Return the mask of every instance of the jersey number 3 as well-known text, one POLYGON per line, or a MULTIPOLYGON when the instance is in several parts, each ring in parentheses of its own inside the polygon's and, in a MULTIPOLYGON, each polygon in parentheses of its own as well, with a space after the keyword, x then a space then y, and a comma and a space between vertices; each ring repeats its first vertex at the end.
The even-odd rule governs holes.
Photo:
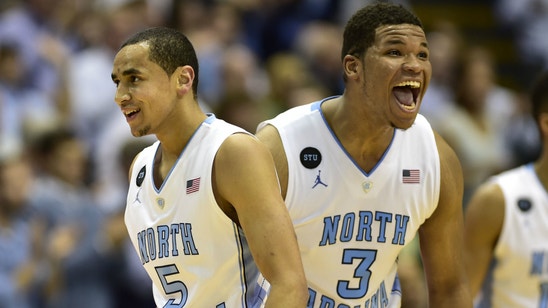
POLYGON ((342 263, 345 264, 353 264, 355 259, 359 261, 359 262, 354 272, 354 277, 358 279, 357 287, 350 287, 350 281, 346 280, 339 280, 337 286, 337 292, 341 298, 356 299, 364 297, 368 290, 371 274, 370 267, 376 259, 377 250, 349 249, 344 249, 342 263))

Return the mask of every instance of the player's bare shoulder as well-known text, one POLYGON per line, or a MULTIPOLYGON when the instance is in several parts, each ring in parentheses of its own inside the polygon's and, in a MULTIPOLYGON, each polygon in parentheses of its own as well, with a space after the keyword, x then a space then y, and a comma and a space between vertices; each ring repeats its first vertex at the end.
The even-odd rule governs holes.
POLYGON ((280 135, 277 129, 273 125, 267 124, 257 131, 256 135, 259 140, 268 147, 270 151, 274 154, 279 152, 283 152, 283 147, 280 135))
POLYGON ((499 234, 503 224, 505 208, 505 201, 503 192, 500 186, 495 181, 487 181, 477 188, 466 207, 465 214, 465 222, 468 228, 474 224, 483 229, 493 230, 493 234, 499 234))

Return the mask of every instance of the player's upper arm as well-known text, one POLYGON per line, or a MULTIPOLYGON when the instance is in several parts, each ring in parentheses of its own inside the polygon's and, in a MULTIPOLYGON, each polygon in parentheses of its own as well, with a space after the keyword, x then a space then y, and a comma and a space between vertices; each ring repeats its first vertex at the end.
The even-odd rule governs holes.
MULTIPOLYGON (((463 207, 462 203, 463 197, 463 179, 461 165, 459 160, 455 153, 445 141, 436 133, 436 142, 438 149, 440 160, 440 188, 438 204, 434 212, 420 228, 421 240, 423 236, 430 238, 434 238, 440 241, 445 238, 456 242, 445 241, 441 242, 449 249, 454 250, 456 245, 462 245, 463 217, 463 207)), ((433 247, 431 253, 446 254, 435 247, 442 243, 432 243, 433 247)), ((429 248, 429 243, 422 242, 421 247, 429 248)))
POLYGON ((438 204, 434 212, 419 229, 422 256, 429 292, 430 306, 439 307, 450 305, 456 307, 471 307, 471 298, 464 269, 463 246, 463 207, 462 203, 463 193, 463 177, 460 162, 455 153, 442 137, 436 133, 436 142, 440 159, 440 191, 438 204))
POLYGON ((247 134, 237 133, 227 138, 220 148, 216 156, 214 164, 214 183, 216 191, 222 202, 226 201, 232 205, 238 213, 243 210, 255 210, 254 206, 259 206, 258 201, 266 204, 283 202, 280 196, 280 192, 274 165, 271 154, 265 146, 256 138, 247 134))
POLYGON ((465 254, 466 268, 473 296, 477 295, 482 284, 490 264, 496 244, 502 228, 504 217, 504 197, 499 185, 492 182, 487 182, 481 186, 476 190, 466 208, 465 217, 465 243, 464 247, 465 254))
POLYGON ((234 208, 238 221, 246 236, 253 256, 261 272, 272 285, 271 296, 281 300, 286 295, 295 300, 291 294, 298 292, 299 299, 296 303, 304 303, 307 297, 306 281, 295 234, 291 220, 281 194, 272 157, 266 146, 256 138, 246 134, 234 134, 225 141, 219 150, 214 162, 214 182, 218 200, 234 208))
POLYGON ((259 140, 265 144, 270 151, 274 160, 280 183, 282 195, 284 200, 287 192, 288 178, 288 164, 287 159, 281 138, 278 131, 274 126, 270 125, 265 125, 262 129, 258 131, 256 135, 259 140))

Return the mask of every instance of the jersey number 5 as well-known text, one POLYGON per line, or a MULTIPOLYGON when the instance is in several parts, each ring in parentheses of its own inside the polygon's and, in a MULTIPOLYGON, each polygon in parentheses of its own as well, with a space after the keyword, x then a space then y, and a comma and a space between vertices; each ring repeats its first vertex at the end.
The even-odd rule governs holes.
POLYGON ((187 288, 183 282, 179 281, 174 281, 168 282, 167 277, 174 274, 178 274, 179 272, 175 264, 170 265, 154 267, 157 273, 162 284, 165 294, 180 294, 178 295, 180 298, 179 303, 175 303, 175 299, 171 299, 162 307, 167 308, 179 308, 183 307, 186 303, 188 296, 188 292, 187 288))

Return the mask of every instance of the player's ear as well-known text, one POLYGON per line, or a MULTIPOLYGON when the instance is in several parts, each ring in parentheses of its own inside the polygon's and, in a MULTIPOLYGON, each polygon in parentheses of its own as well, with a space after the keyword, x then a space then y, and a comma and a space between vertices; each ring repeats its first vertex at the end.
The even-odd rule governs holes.
POLYGON ((354 79, 358 76, 359 68, 361 64, 361 61, 356 57, 352 55, 346 55, 343 59, 343 64, 344 74, 350 79, 354 79))
POLYGON ((192 67, 188 65, 184 66, 182 66, 177 68, 174 73, 173 76, 175 77, 176 85, 178 91, 181 95, 186 93, 192 91, 192 87, 195 75, 194 71, 192 67))

